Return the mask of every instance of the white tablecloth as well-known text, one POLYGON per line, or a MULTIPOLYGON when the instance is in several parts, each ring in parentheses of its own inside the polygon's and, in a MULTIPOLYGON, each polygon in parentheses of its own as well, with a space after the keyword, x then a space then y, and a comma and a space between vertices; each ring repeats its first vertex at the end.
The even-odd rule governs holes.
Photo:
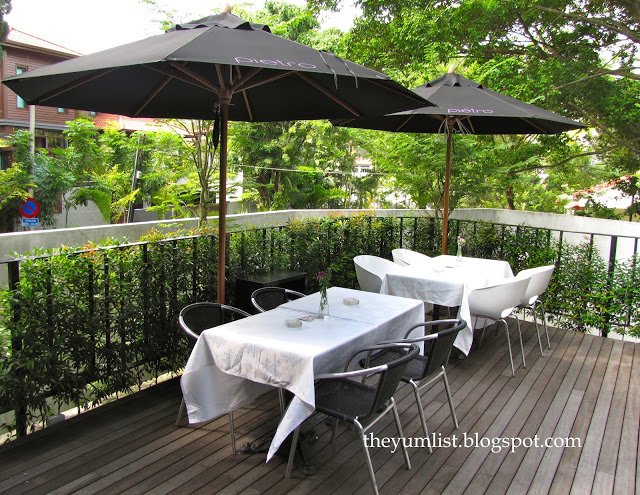
POLYGON ((467 321, 467 328, 459 333, 454 345, 468 356, 473 339, 473 327, 469 308, 468 297, 471 290, 489 285, 493 281, 513 277, 510 265, 505 261, 466 257, 459 261, 455 256, 444 255, 433 258, 429 264, 398 266, 397 270, 387 274, 383 280, 380 292, 386 294, 419 299, 425 302, 449 307, 460 306, 458 317, 467 321))
POLYGON ((301 328, 288 328, 284 320, 298 318, 308 313, 317 313, 320 295, 316 294, 286 304, 276 309, 204 331, 196 343, 185 368, 181 383, 190 423, 195 423, 209 420, 249 403, 267 390, 269 385, 285 388, 293 393, 294 397, 279 425, 267 456, 268 461, 284 439, 315 410, 314 374, 341 370, 354 350, 386 340, 402 337, 409 327, 423 320, 423 305, 422 301, 346 289, 336 287, 328 290, 330 318, 302 322, 301 328), (355 306, 345 306, 342 299, 353 297, 361 302, 355 306))

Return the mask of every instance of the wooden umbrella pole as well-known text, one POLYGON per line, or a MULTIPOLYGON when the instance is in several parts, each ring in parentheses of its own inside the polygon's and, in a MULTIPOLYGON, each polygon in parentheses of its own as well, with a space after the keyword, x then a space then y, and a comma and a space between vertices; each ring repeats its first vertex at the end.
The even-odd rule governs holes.
POLYGON ((448 224, 449 216, 449 195, 451 171, 452 149, 453 128, 454 120, 450 118, 447 118, 447 139, 446 154, 445 177, 444 191, 443 208, 442 244, 442 253, 444 256, 447 252, 448 224))
POLYGON ((228 113, 230 98, 229 96, 220 96, 220 141, 219 145, 220 153, 219 186, 219 195, 218 202, 219 206, 218 229, 218 272, 217 299, 218 303, 225 304, 226 260, 226 234, 227 196, 226 192, 227 176, 227 151, 228 129, 228 113))

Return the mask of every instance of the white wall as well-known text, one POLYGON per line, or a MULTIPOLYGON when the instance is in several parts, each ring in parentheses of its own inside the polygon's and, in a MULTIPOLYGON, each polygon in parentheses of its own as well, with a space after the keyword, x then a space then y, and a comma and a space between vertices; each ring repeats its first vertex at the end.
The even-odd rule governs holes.
MULTIPOLYGON (((610 238, 605 236, 619 236, 618 247, 619 257, 632 255, 635 238, 640 238, 640 224, 616 220, 595 219, 570 215, 491 209, 467 209, 453 211, 451 220, 459 219, 476 220, 513 225, 524 225, 565 231, 564 239, 569 242, 576 242, 584 239, 586 235, 592 232, 597 234, 595 241, 605 259, 608 258, 610 238)), ((63 244, 67 246, 81 246, 89 242, 99 242, 107 237, 135 242, 152 229, 168 232, 197 227, 197 218, 188 219, 139 222, 130 224, 100 225, 41 231, 0 234, 0 261, 12 259, 14 252, 24 253, 36 248, 49 248, 58 247, 63 244)), ((433 216, 433 212, 429 210, 286 210, 284 211, 228 215, 228 229, 233 230, 247 226, 266 227, 274 225, 284 225, 291 220, 326 216, 330 214, 356 214, 367 212, 380 216, 393 217, 408 215, 433 216)), ((216 217, 210 217, 211 225, 216 225, 216 217)))

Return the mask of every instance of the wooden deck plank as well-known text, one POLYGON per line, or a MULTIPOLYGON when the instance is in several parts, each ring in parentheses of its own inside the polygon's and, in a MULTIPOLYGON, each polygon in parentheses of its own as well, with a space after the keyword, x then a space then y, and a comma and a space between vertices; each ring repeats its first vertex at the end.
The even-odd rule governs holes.
MULTIPOLYGON (((613 344, 612 340, 605 340, 602 345, 591 375, 585 386, 583 382, 576 384, 575 391, 584 393, 580 408, 569 436, 576 438, 586 438, 588 430, 598 397, 613 344)), ((556 495, 570 493, 581 454, 584 449, 584 442, 582 449, 564 449, 549 493, 556 495)))
MULTIPOLYGON (((451 386, 454 396, 454 402, 459 403, 463 397, 474 389, 473 384, 459 380, 465 377, 461 374, 463 369, 467 373, 471 372, 475 380, 480 380, 483 372, 483 363, 481 359, 474 360, 468 359, 461 361, 457 361, 449 373, 451 386)), ((405 435, 421 435, 422 432, 410 387, 404 386, 395 394, 400 403, 400 415, 405 435), (407 410, 409 414, 409 420, 407 420, 407 410)), ((425 415, 431 431, 436 430, 442 421, 448 420, 449 412, 443 413, 439 421, 435 420, 432 415, 442 410, 443 400, 438 401, 438 396, 444 393, 441 384, 436 384, 424 392, 425 415), (433 394, 438 394, 434 398, 433 394)), ((354 437, 345 436, 341 435, 331 449, 324 451, 324 456, 314 452, 312 457, 314 466, 317 462, 321 467, 328 462, 333 463, 340 462, 339 457, 336 462, 336 453, 342 452, 345 446, 337 441, 351 443, 355 441, 354 437)), ((303 480, 295 489, 287 488, 293 493, 308 493, 332 475, 331 471, 323 470, 311 479, 303 480)), ((356 444, 350 447, 350 452, 355 452, 361 459, 359 448, 356 444)), ((376 452, 372 452, 373 466, 377 467, 378 458, 376 452)), ((270 492, 277 493, 283 486, 275 484, 270 492)), ((486 350, 494 360, 499 359, 500 353, 492 353, 486 350)), ((464 414, 458 406, 457 411, 459 421, 464 414)), ((328 487, 324 486, 320 489, 328 490, 328 487)), ((401 457, 392 456, 393 460, 401 457)), ((382 481, 378 482, 382 487, 382 481)), ((506 348, 504 352, 506 356, 506 348)))
MULTIPOLYGON (((199 438, 208 432, 206 426, 198 429, 188 428, 178 428, 178 430, 187 431, 190 436, 191 443, 184 444, 179 440, 175 440, 164 448, 159 448, 149 445, 138 451, 131 453, 131 459, 121 459, 108 466, 110 473, 102 476, 99 480, 83 488, 83 493, 115 493, 119 491, 121 480, 128 486, 131 476, 135 482, 138 478, 149 479, 150 475, 163 473, 157 468, 164 466, 177 456, 184 456, 183 451, 191 451, 199 438)), ((275 408, 275 402, 272 397, 262 397, 259 401, 258 407, 241 410, 243 414, 234 414, 237 434, 242 434, 246 424, 252 428, 262 423, 264 416, 271 416, 273 412, 263 410, 259 406, 265 402, 275 408)), ((206 452, 207 456, 215 455, 221 458, 231 455, 231 450, 227 418, 225 414, 221 419, 223 423, 212 431, 206 452)), ((239 446, 244 437, 240 436, 237 441, 239 446)), ((168 428, 175 428, 168 424, 168 428)), ((183 474, 185 470, 179 473, 183 474)))
MULTIPOLYGON (((469 486, 470 480, 479 475, 483 479, 482 467, 494 454, 489 455, 489 449, 482 448, 474 449, 465 448, 467 456, 465 462, 469 470, 465 473, 457 471, 453 474, 451 470, 444 470, 437 473, 429 483, 429 490, 453 493, 461 493, 469 486)), ((531 333, 528 342, 528 368, 518 368, 517 382, 510 378, 509 386, 515 386, 514 393, 523 397, 530 395, 529 389, 535 382, 529 378, 531 373, 538 374, 547 364, 546 358, 541 358, 538 350, 536 333, 531 333)), ((473 435, 477 434, 479 438, 491 439, 495 436, 491 431, 501 416, 506 419, 505 412, 509 416, 516 411, 507 401, 499 411, 492 412, 490 408, 486 410, 489 415, 485 420, 492 416, 492 425, 480 432, 474 426, 473 435)), ((566 342, 562 342, 553 349, 565 349, 566 342)))
MULTIPOLYGON (((539 375, 532 388, 505 430, 500 436, 504 438, 532 439, 537 435, 544 438, 550 435, 560 415, 565 402, 561 388, 563 384, 568 393, 573 382, 565 382, 564 378, 570 373, 570 368, 575 364, 574 368, 580 369, 580 352, 585 356, 589 347, 580 336, 575 335, 562 356, 557 348, 551 355, 543 358, 545 368, 539 375), (548 424, 546 432, 542 425, 546 420, 548 424)), ((504 493, 513 490, 513 493, 525 493, 528 487, 514 480, 516 473, 530 472, 524 461, 528 454, 535 452, 541 455, 545 450, 541 448, 520 446, 513 451, 506 449, 496 453, 490 453, 479 469, 479 473, 483 473, 493 478, 486 489, 487 493, 504 493)), ((474 480, 469 483, 465 493, 477 493, 483 487, 474 480)), ((532 368, 530 373, 536 373, 532 368)), ((535 461, 537 466, 539 456, 535 461)), ((573 372, 577 375, 577 369, 573 372)))
MULTIPOLYGON (((448 373, 461 429, 455 432, 441 382, 423 392, 428 428, 442 439, 476 433, 481 437, 578 437, 585 440, 582 448, 519 449, 512 453, 489 454, 486 449, 442 447, 429 454, 426 448, 410 448, 413 470, 405 471, 402 455, 383 448, 370 450, 381 494, 450 493, 476 495, 482 493, 566 493, 590 490, 594 493, 640 493, 638 443, 640 419, 640 346, 551 328, 552 351, 540 358, 534 326, 529 322, 523 326, 528 369, 517 366, 515 378, 511 378, 509 360, 503 333, 488 332, 482 349, 475 349, 467 359, 450 362, 448 373)), ((316 415, 304 424, 315 429, 319 439, 309 447, 310 462, 318 471, 308 478, 294 470, 294 479, 284 480, 285 462, 279 457, 265 464, 265 454, 231 456, 226 415, 198 428, 175 428, 174 423, 180 398, 178 380, 89 413, 0 448, 0 493, 59 494, 222 494, 370 494, 369 480, 357 437, 343 427, 333 445, 323 415, 316 415)), ((272 392, 236 414, 238 445, 271 435, 278 421, 277 398, 272 392)), ((396 394, 405 436, 412 438, 423 436, 411 389, 403 386, 396 394)), ((376 437, 396 437, 392 416, 372 429, 376 437)), ((520 355, 516 337, 513 357, 520 355)))
POLYGON ((622 430, 630 383, 630 374, 634 351, 633 346, 621 342, 622 354, 613 390, 609 409, 607 412, 606 429, 604 430, 592 490, 596 493, 613 493, 614 483, 622 430))
MULTIPOLYGON (((585 386, 580 383, 586 383, 590 378, 603 341, 603 339, 586 336, 582 339, 586 344, 590 343, 590 347, 568 396, 562 414, 552 435, 556 438, 565 438, 569 437, 584 396, 584 392, 576 390, 576 386, 584 390, 585 386)), ((535 475, 528 489, 529 493, 543 495, 549 492, 556 471, 563 453, 563 449, 547 449, 538 465, 534 463, 528 465, 535 475)))
MULTIPOLYGON (((388 464, 378 471, 379 482, 385 482, 384 491, 397 491, 402 480, 397 479, 403 475, 399 475, 401 466, 399 457, 398 459, 389 459, 388 464), (396 472, 392 471, 394 467, 396 472)), ((451 437, 451 435, 459 433, 453 430, 453 426, 449 419, 449 411, 445 402, 440 408, 440 417, 436 420, 430 421, 437 424, 437 433, 445 437, 451 437)), ((503 340, 501 359, 496 360, 496 365, 495 369, 499 372, 498 376, 504 381, 503 374, 505 368, 511 369, 508 363, 508 353, 503 340)), ((417 415, 413 426, 414 430, 413 436, 419 437, 422 436, 422 432, 417 415)), ((419 468, 419 473, 426 478, 431 477, 435 474, 443 474, 443 470, 429 472, 423 468, 419 468)), ((404 476, 408 476, 412 479, 409 481, 417 486, 419 485, 417 474, 410 471, 403 471, 404 476)), ((427 449, 421 448, 419 452, 415 453, 412 459, 414 464, 418 464, 418 459, 421 458, 420 454, 425 455, 429 455, 427 449)), ((458 418, 461 425, 470 419, 462 412, 463 416, 461 421, 461 411, 458 411, 458 418)), ((363 483, 360 488, 359 493, 367 493, 368 487, 363 483)), ((430 466, 434 464, 435 457, 431 456, 428 462, 430 466)), ((362 483, 366 479, 363 473, 359 474, 362 483)), ((505 339, 500 333, 496 340, 505 339)), ((410 487, 411 490, 418 490, 414 487, 410 487)), ((443 462, 447 459, 443 456, 443 462)), ((414 468, 418 473, 418 468, 414 468)))
MULTIPOLYGON (((506 375, 503 370, 510 369, 507 347, 500 343, 500 339, 495 339, 494 344, 499 347, 492 349, 494 356, 490 354, 481 358, 486 360, 488 374, 477 383, 472 383, 473 391, 465 402, 464 415, 460 424, 460 430, 458 434, 462 436, 464 432, 484 436, 486 432, 523 379, 524 373, 517 373, 515 378, 511 377, 510 372, 506 375), (493 357, 499 353, 495 351, 503 351, 501 358, 490 368, 493 357)), ((453 476, 457 470, 450 469, 451 466, 464 466, 471 453, 471 449, 464 448, 444 447, 436 450, 430 457, 425 450, 416 454, 420 459, 420 463, 416 463, 416 475, 407 477, 406 482, 399 493, 408 494, 416 493, 424 487, 428 490, 430 480, 437 475, 443 478, 447 476, 453 476)), ((393 485, 399 486, 404 480, 400 476, 396 476, 393 481, 393 485)), ((559 345, 554 337, 553 346, 559 345)))
POLYGON ((584 442, 571 491, 572 494, 582 494, 591 492, 594 488, 593 484, 600 454, 609 411, 619 369, 623 346, 622 342, 614 340, 612 350, 608 360, 606 369, 597 399, 593 415, 584 442))
MULTIPOLYGON (((618 453, 613 493, 617 495, 623 495, 640 491, 640 486, 637 486, 638 472, 634 473, 633 466, 640 466, 638 457, 640 412, 640 379, 639 375, 640 365, 640 345, 633 345, 633 359, 631 364, 629 385, 618 453)), ((620 390, 624 393, 624 389, 620 390)))
MULTIPOLYGON (((483 436, 490 439, 517 436, 517 432, 524 422, 540 397, 546 385, 552 378, 565 353, 578 348, 573 335, 565 334, 563 340, 555 349, 552 355, 547 358, 538 358, 530 368, 512 395, 483 436)), ((489 448, 474 448, 466 461, 463 469, 459 470, 451 481, 447 484, 444 493, 461 493, 471 484, 476 473, 484 470, 487 474, 494 473, 493 481, 502 474, 498 469, 507 451, 493 454, 489 448)), ((515 454, 510 454, 510 461, 516 458, 515 454)))

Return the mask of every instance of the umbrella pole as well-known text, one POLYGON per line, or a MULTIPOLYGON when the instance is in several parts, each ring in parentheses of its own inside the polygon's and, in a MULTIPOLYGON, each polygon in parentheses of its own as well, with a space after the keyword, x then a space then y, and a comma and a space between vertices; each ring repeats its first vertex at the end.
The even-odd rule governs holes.
POLYGON ((442 254, 445 255, 447 251, 448 225, 449 215, 449 194, 451 169, 452 149, 453 127, 454 121, 448 118, 447 121, 447 139, 446 154, 445 177, 443 207, 442 245, 442 254))
POLYGON ((228 110, 230 99, 229 97, 220 97, 220 159, 219 182, 219 196, 218 200, 219 206, 218 229, 218 274, 217 297, 218 303, 225 304, 226 261, 226 226, 227 204, 226 200, 227 196, 226 192, 227 176, 227 151, 228 129, 228 110))

